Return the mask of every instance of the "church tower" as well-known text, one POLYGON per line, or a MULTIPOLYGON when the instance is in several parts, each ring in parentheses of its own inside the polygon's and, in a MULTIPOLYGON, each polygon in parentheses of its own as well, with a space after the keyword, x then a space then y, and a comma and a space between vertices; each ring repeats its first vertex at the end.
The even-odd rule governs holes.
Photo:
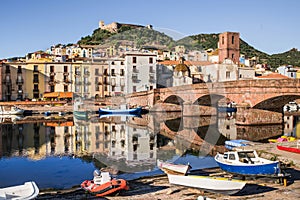
POLYGON ((235 32, 225 32, 220 34, 219 35, 219 41, 218 46, 219 50, 218 51, 219 59, 219 63, 223 63, 225 59, 229 59, 233 61, 233 63, 237 64, 239 63, 240 51, 240 42, 239 33, 235 32))

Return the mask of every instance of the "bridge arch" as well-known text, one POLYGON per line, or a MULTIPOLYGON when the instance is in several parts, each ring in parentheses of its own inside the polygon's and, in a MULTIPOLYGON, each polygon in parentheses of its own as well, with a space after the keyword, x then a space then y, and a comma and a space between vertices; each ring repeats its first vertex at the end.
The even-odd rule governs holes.
POLYGON ((164 101, 164 103, 169 103, 179 105, 183 105, 184 101, 180 96, 176 95, 171 95, 167 97, 164 101))
POLYGON ((266 99, 263 100, 254 105, 253 106, 252 108, 264 110, 274 111, 281 112, 284 105, 288 103, 289 102, 294 101, 298 99, 300 99, 300 95, 277 95, 279 96, 274 96, 270 98, 266 99))

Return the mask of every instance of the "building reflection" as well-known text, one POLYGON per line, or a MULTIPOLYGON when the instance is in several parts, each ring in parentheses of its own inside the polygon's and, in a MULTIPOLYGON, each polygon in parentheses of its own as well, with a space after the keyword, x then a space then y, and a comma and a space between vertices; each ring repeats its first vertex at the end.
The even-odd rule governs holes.
POLYGON ((288 133, 299 136, 299 124, 296 123, 297 119, 292 116, 286 117, 284 129, 282 125, 262 126, 237 126, 235 123, 235 116, 227 113, 221 114, 217 116, 183 117, 177 113, 157 113, 144 115, 141 118, 137 117, 106 117, 102 118, 96 117, 85 120, 78 120, 72 118, 62 122, 37 121, 33 123, 18 124, 14 123, 0 123, 0 157, 16 157, 25 156, 31 159, 36 160, 42 159, 48 156, 57 156, 68 155, 81 157, 82 156, 91 156, 107 166, 117 166, 118 169, 124 171, 133 171, 153 169, 156 165, 156 159, 169 160, 176 156, 180 156, 190 149, 197 149, 201 151, 206 155, 212 155, 217 151, 222 150, 225 140, 232 139, 245 139, 253 141, 258 141, 270 138, 284 133, 288 133))

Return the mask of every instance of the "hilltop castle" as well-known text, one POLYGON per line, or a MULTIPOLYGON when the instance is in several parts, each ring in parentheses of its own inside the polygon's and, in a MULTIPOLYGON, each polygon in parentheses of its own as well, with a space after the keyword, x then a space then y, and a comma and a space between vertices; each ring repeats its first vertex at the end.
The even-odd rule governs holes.
POLYGON ((141 25, 127 24, 115 22, 113 22, 110 24, 105 25, 103 20, 99 21, 99 28, 104 30, 108 30, 107 31, 115 33, 118 32, 119 29, 123 26, 134 28, 141 28, 145 27, 151 29, 152 29, 152 25, 143 26, 141 25))

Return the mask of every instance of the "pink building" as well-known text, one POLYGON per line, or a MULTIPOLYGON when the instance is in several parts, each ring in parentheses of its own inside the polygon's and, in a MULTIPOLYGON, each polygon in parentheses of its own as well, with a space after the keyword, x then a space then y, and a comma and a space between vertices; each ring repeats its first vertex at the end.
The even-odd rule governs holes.
POLYGON ((222 63, 225 59, 229 59, 233 61, 236 64, 238 64, 240 55, 240 42, 239 33, 233 32, 224 32, 219 35, 219 41, 218 45, 219 49, 218 53, 219 55, 219 62, 222 63))

